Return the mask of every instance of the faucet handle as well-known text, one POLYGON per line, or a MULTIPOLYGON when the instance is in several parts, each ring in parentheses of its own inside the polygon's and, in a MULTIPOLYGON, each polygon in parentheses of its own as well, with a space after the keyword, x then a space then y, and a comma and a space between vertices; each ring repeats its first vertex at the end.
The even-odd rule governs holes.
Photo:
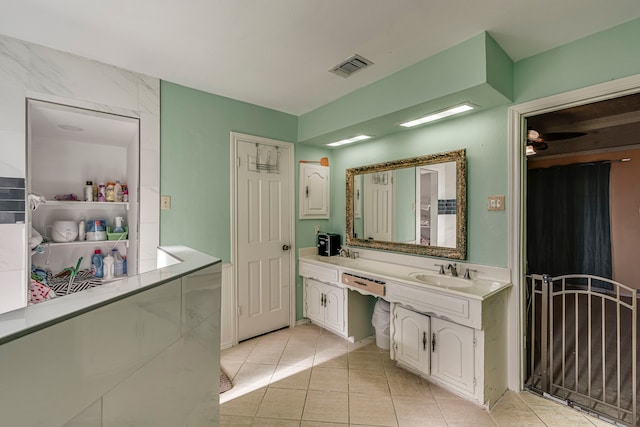
POLYGON ((477 272, 477 270, 475 269, 471 269, 467 268, 465 271, 464 275, 464 279, 471 279, 470 272, 477 272))
POLYGON ((439 267, 440 267, 439 270, 439 274, 440 274, 444 275, 445 273, 444 268, 444 264, 434 264, 434 266, 439 267))

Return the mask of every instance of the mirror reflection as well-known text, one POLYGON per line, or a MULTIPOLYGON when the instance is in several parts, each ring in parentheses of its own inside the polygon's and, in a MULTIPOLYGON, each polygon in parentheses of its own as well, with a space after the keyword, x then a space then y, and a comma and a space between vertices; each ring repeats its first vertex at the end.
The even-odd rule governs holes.
POLYGON ((444 153, 371 165, 347 170, 347 231, 347 244, 405 252, 462 259, 466 258, 466 169, 464 149, 452 152, 444 153))

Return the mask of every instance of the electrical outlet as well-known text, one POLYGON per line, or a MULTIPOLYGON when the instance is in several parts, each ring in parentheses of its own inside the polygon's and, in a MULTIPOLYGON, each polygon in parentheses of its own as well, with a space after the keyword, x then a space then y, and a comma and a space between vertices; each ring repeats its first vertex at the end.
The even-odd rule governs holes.
POLYGON ((499 195, 495 196, 488 196, 488 210, 491 211, 501 211, 505 210, 505 196, 503 195, 499 195))
POLYGON ((171 196, 161 196, 161 210, 170 210, 171 208, 171 196))
POLYGON ((317 235, 320 233, 320 227, 319 225, 315 225, 314 228, 314 234, 317 235))

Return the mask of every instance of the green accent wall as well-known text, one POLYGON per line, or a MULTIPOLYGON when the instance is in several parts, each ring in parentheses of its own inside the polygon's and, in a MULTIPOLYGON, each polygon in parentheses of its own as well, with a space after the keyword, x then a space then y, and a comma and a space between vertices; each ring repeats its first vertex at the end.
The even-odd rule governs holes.
POLYGON ((161 211, 161 232, 160 241, 162 245, 183 244, 220 258, 225 262, 230 262, 230 132, 232 131, 285 141, 295 142, 297 137, 297 117, 247 103, 215 95, 167 82, 161 81, 161 195, 171 195, 171 210, 161 211))
MULTIPOLYGON (((640 73, 640 20, 636 20, 522 60, 514 64, 488 34, 484 33, 373 84, 299 117, 165 82, 161 84, 161 194, 172 195, 172 210, 161 212, 161 244, 183 244, 230 261, 230 130, 286 141, 295 142, 296 248, 315 246, 314 226, 319 225, 322 230, 345 234, 345 169, 367 164, 465 148, 467 153, 468 187, 468 262, 506 268, 508 257, 508 211, 488 212, 486 205, 487 195, 507 194, 509 181, 507 152, 509 141, 507 112, 512 100, 520 103, 640 73), (410 130, 389 134, 381 133, 377 139, 331 150, 308 142, 343 129, 365 131, 383 116, 390 117, 415 105, 430 100, 429 106, 458 100, 465 96, 476 96, 488 100, 482 110, 410 130), (298 160, 316 160, 329 156, 331 171, 331 220, 298 220, 298 160)), ((302 280, 296 275, 297 319, 302 318, 302 280)))

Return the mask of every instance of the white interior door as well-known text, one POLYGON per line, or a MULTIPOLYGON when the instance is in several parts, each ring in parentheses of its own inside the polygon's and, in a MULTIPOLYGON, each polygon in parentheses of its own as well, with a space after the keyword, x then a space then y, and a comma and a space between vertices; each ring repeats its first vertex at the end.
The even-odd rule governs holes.
POLYGON ((235 216, 235 263, 238 314, 237 328, 239 341, 290 325, 291 320, 292 282, 292 205, 293 177, 291 172, 292 154, 291 144, 246 135, 234 134, 237 170, 235 216))
POLYGON ((378 172, 365 175, 364 188, 365 197, 364 222, 365 239, 370 239, 386 241, 393 241, 393 177, 392 171, 387 171, 383 172, 378 172))

